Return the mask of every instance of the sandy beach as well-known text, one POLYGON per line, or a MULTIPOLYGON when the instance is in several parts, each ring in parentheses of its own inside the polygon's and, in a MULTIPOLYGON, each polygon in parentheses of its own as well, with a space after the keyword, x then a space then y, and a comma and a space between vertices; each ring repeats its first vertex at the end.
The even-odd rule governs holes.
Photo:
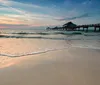
MULTIPOLYGON (((0 56, 0 85, 99 85, 100 83, 100 50, 95 49, 83 48, 72 47, 67 49, 62 49, 48 52, 34 55, 31 55, 19 57, 14 58, 5 56, 0 56)), ((27 52, 28 46, 32 45, 32 42, 30 43, 29 41, 37 42, 39 46, 39 44, 38 40, 31 40, 27 41, 23 40, 24 42, 24 43, 19 39, 20 40, 13 39, 14 40, 8 39, 2 39, 2 41, 0 41, 0 44, 2 44, 2 53, 5 52, 9 53, 11 52, 13 54, 20 51, 21 52, 27 52), (12 45, 12 48, 8 47, 10 49, 7 51, 3 50, 6 49, 7 45, 6 41, 8 41, 8 46, 10 46, 12 45), (15 42, 20 41, 20 43, 15 43, 19 45, 16 47, 16 45, 13 45, 15 42), (22 47, 24 46, 21 44, 27 44, 26 45, 26 47, 22 47), (19 48, 21 49, 16 48, 19 46, 23 46, 19 48), (15 50, 14 50, 15 48, 17 49, 15 50), (5 40, 5 43, 2 42, 4 42, 5 40), (6 46, 5 44, 6 42, 6 46)), ((49 41, 49 40, 45 42, 44 40, 41 40, 42 46, 48 43, 50 47, 54 47, 56 42, 56 46, 61 47, 62 45, 61 46, 62 42, 65 47, 64 42, 66 41, 49 41)), ((30 46, 30 48, 32 51, 34 47, 36 50, 35 44, 32 49, 30 46)))

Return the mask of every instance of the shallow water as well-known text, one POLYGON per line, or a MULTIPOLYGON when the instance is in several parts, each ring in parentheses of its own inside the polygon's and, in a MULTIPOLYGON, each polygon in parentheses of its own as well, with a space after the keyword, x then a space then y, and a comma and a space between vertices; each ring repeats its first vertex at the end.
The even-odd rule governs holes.
POLYGON ((15 57, 19 57, 29 55, 34 55, 42 53, 46 53, 46 52, 58 50, 63 49, 67 49, 73 47, 83 48, 96 49, 100 49, 100 34, 99 32, 93 33, 95 32, 84 32, 80 31, 82 32, 76 31, 55 31, 39 30, 1 30, 0 37, 0 45, 1 49, 0 52, 0 56, 15 57))

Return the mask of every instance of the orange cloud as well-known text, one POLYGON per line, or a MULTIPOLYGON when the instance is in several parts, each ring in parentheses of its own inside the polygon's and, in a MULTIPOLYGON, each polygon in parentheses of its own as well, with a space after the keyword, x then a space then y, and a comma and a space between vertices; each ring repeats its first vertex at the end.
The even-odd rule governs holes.
POLYGON ((14 18, 12 18, 5 16, 0 16, 0 24, 16 24, 14 25, 22 24, 26 24, 26 22, 22 20, 14 18))

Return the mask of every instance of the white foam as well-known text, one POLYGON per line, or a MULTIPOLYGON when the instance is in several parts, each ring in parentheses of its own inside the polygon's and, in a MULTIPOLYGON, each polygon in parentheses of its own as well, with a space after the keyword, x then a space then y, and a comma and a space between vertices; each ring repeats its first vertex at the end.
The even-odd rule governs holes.
POLYGON ((72 47, 83 48, 95 49, 96 49, 100 50, 100 47, 91 46, 79 45, 72 45, 72 47))
POLYGON ((52 51, 63 50, 64 49, 68 49, 68 47, 64 47, 60 48, 54 48, 46 49, 42 51, 38 51, 29 53, 24 54, 26 53, 18 55, 16 55, 9 54, 3 53, 4 54, 0 53, 0 57, 1 56, 14 57, 20 57, 24 56, 33 55, 45 53, 52 51))

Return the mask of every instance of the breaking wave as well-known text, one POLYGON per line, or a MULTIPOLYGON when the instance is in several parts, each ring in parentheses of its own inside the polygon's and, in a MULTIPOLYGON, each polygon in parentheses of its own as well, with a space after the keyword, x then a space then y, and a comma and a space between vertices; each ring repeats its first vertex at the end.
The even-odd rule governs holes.
POLYGON ((23 39, 21 38, 26 39, 44 39, 57 40, 85 40, 83 39, 88 40, 100 40, 100 37, 97 35, 82 35, 78 36, 72 35, 68 36, 70 35, 60 37, 58 36, 42 36, 38 35, 34 36, 30 36, 16 35, 0 35, 0 38, 14 38, 19 39, 19 38, 23 39), (95 36, 93 37, 97 36, 97 38, 93 38, 92 36, 95 36))

